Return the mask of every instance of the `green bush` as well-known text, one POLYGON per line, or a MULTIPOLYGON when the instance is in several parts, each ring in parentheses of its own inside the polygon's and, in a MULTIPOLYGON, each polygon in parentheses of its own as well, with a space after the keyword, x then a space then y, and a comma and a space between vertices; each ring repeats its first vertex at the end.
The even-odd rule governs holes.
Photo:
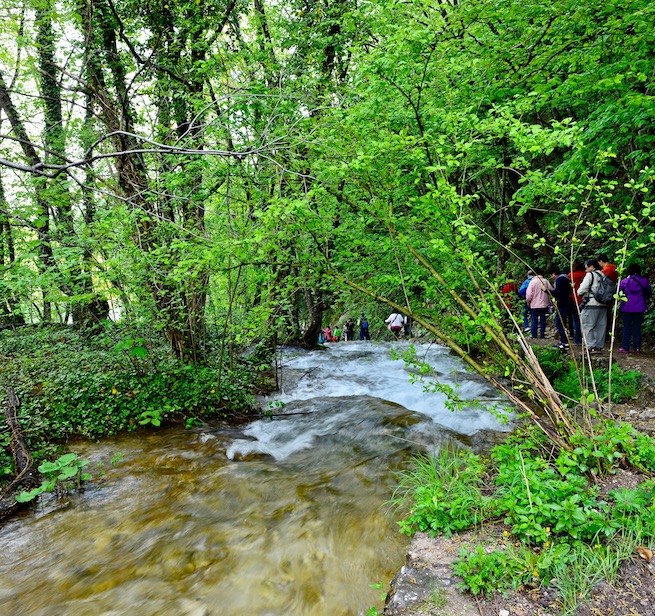
POLYGON ((492 449, 488 462, 468 452, 455 455, 442 452, 437 460, 424 458, 402 476, 396 499, 407 503, 408 517, 400 522, 401 530, 410 533, 416 530, 448 534, 467 528, 484 519, 500 519, 507 525, 505 549, 486 550, 479 546, 471 552, 462 551, 453 569, 463 578, 462 587, 474 594, 504 592, 511 588, 554 584, 559 590, 562 607, 570 614, 599 580, 614 581, 621 562, 629 558, 636 545, 650 545, 655 539, 655 479, 645 480, 634 489, 616 489, 602 499, 592 477, 614 472, 621 465, 655 473, 655 440, 626 424, 608 421, 597 426, 595 435, 575 434, 572 440, 573 451, 554 451, 544 436, 534 426, 520 430, 492 449), (484 477, 493 478, 494 492, 490 497, 483 496, 480 487, 484 477), (471 492, 470 502, 463 496, 471 492))
POLYGON ((481 594, 504 593, 511 588, 517 589, 523 586, 534 587, 549 583, 555 576, 557 568, 571 560, 573 551, 569 544, 563 543, 547 546, 538 552, 524 546, 516 548, 509 544, 505 550, 486 551, 481 545, 472 551, 460 550, 459 557, 453 566, 453 571, 464 580, 459 586, 475 595, 481 594))
POLYGON ((469 451, 452 452, 443 448, 437 456, 422 456, 415 459, 411 470, 401 473, 399 485, 392 500, 397 505, 404 506, 410 510, 408 516, 399 522, 402 532, 411 535, 417 530, 427 532, 432 536, 441 533, 449 536, 455 531, 463 530, 484 520, 489 501, 481 492, 486 467, 478 456, 469 451))
POLYGON ((530 456, 529 448, 518 442, 495 446, 492 452, 492 458, 496 467, 495 482, 497 489, 494 494, 495 511, 512 528, 512 532, 526 543, 539 545, 552 540, 553 535, 563 535, 573 539, 589 540, 601 533, 609 537, 615 530, 598 500, 595 488, 590 488, 586 477, 571 470, 565 477, 547 459, 530 456))
MULTIPOLYGON (((592 391, 591 379, 588 374, 578 372, 573 361, 568 360, 559 350, 551 348, 543 348, 538 351, 538 359, 541 366, 556 390, 564 396, 564 403, 570 406, 577 404, 582 400, 583 390, 592 391)), ((630 370, 624 370, 617 364, 612 364, 611 402, 616 403, 624 402, 635 398, 638 394, 641 375, 638 371, 630 370)), ((609 369, 594 369, 593 378, 601 401, 608 401, 609 369)))
POLYGON ((638 431, 630 424, 611 421, 606 421, 597 428, 595 434, 590 436, 579 431, 571 437, 570 441, 574 448, 572 451, 561 451, 556 462, 559 472, 564 476, 568 476, 572 472, 576 474, 586 474, 591 472, 597 476, 602 476, 612 471, 617 465, 623 461, 636 468, 648 472, 655 472, 655 441, 647 435, 638 431))
MULTIPOLYGON (((177 362, 163 346, 113 326, 91 336, 63 326, 25 327, 15 331, 0 332, 0 360, 3 364, 0 380, 0 387, 13 387, 21 400, 21 420, 32 455, 39 461, 60 453, 58 445, 74 434, 97 438, 142 426, 157 426, 166 421, 176 421, 184 425, 189 418, 219 417, 232 419, 249 416, 253 408, 252 385, 260 381, 262 360, 250 357, 246 365, 223 373, 218 387, 218 365, 196 366, 177 362)), ((0 431, 0 478, 13 472, 13 462, 6 447, 8 435, 5 429, 0 431)))

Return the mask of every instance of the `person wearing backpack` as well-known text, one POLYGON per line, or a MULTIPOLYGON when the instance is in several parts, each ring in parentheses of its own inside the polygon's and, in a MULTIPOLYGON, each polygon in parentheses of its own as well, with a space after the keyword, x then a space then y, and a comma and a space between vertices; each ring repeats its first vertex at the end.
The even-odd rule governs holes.
POLYGON ((361 313, 359 321, 359 340, 370 340, 369 325, 368 321, 363 313, 361 313))
POLYGON ((403 329, 404 323, 404 316, 398 313, 393 312, 385 321, 389 330, 393 335, 395 340, 398 340, 400 333, 403 329))
POLYGON ((622 317, 623 326, 622 343, 619 353, 629 353, 632 341, 633 353, 641 353, 641 327, 647 307, 648 300, 652 297, 652 289, 647 279, 641 275, 641 267, 637 264, 630 264, 627 269, 628 276, 620 281, 619 291, 625 296, 625 300, 621 301, 619 309, 622 317))
MULTIPOLYGON (((616 285, 618 284, 618 271, 616 265, 610 262, 607 254, 603 253, 598 255, 597 259, 601 267, 601 272, 616 285)), ((614 300, 608 303, 607 313, 607 319, 609 325, 612 321, 614 300)), ((606 340, 609 340, 609 327, 606 336, 606 340)))
POLYGON ((585 262, 585 276, 578 289, 577 294, 583 298, 581 305, 581 325, 583 333, 583 339, 590 353, 599 353, 603 351, 605 339, 605 333, 607 326, 607 304, 599 300, 604 296, 601 292, 602 288, 607 286, 606 281, 612 282, 600 271, 601 267, 597 259, 590 259, 585 262))

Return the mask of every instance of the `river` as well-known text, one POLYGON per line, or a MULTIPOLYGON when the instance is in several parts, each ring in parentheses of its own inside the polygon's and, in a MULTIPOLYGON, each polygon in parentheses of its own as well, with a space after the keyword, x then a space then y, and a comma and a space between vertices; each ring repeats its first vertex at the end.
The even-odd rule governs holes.
MULTIPOLYGON (((447 441, 476 446, 494 439, 493 435, 510 429, 480 407, 453 413, 445 408, 443 394, 426 394, 420 383, 411 383, 403 361, 391 359, 388 343, 351 342, 327 345, 327 351, 280 351, 281 391, 261 404, 274 415, 237 429, 209 423, 191 430, 176 428, 127 434, 101 443, 75 442, 70 448, 90 461, 89 469, 94 478, 85 492, 57 502, 50 496, 41 507, 0 527, 3 556, 0 566, 0 615, 7 616, 345 616, 365 614, 370 606, 382 607, 377 583, 386 586, 403 561, 408 539, 400 535, 387 503, 394 488, 394 476, 416 451, 434 451, 447 441)), ((419 346, 419 354, 438 370, 443 381, 459 385, 459 394, 468 399, 494 400, 498 393, 466 373, 460 362, 440 346, 419 346)))

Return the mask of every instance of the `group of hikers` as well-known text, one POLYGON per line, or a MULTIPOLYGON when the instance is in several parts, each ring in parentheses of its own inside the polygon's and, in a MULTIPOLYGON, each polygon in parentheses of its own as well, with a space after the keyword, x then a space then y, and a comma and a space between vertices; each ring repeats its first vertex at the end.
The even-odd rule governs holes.
POLYGON ((333 329, 329 325, 319 333, 319 343, 328 342, 337 342, 341 340, 348 341, 355 340, 355 332, 357 327, 359 335, 359 340, 370 340, 369 325, 368 320, 362 312, 356 324, 351 317, 346 321, 342 331, 337 324, 333 329))
MULTIPOLYGON (((352 317, 346 321, 342 330, 338 325, 333 328, 329 326, 322 330, 319 335, 318 343, 328 342, 351 341, 356 339, 356 329, 358 333, 359 340, 371 340, 368 320, 362 312, 356 324, 352 317)), ((411 325, 408 317, 394 311, 385 321, 387 328, 397 341, 403 335, 407 338, 411 337, 411 325)))
MULTIPOLYGON (((639 264, 632 264, 627 267, 621 280, 616 266, 610 262, 607 254, 602 254, 584 262, 577 260, 572 263, 571 271, 565 273, 556 265, 550 266, 547 279, 543 268, 536 268, 528 273, 527 278, 517 290, 514 283, 506 283, 501 292, 509 300, 509 294, 516 294, 525 301, 522 315, 524 332, 530 332, 531 338, 545 338, 546 317, 554 312, 554 323, 560 340, 555 346, 561 349, 568 349, 570 344, 580 346, 584 343, 590 353, 599 353, 603 351, 617 292, 620 298, 618 310, 621 317, 623 329, 620 353, 639 353, 642 347, 641 328, 652 292, 651 286, 641 272, 639 264)), ((506 301, 507 306, 511 306, 511 301, 506 301)))

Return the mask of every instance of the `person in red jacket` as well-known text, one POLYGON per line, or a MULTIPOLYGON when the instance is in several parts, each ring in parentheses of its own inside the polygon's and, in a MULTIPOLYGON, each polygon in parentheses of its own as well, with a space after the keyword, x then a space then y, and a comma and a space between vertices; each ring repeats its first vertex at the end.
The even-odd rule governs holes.
MULTIPOLYGON (((597 260, 601 266, 601 273, 606 276, 615 283, 618 283, 618 272, 616 266, 609 262, 609 258, 606 253, 602 253, 598 256, 597 260)), ((610 335, 612 331, 613 306, 611 305, 607 307, 607 317, 606 340, 610 340, 610 335)))
POLYGON ((601 272, 611 280, 616 283, 618 282, 618 274, 616 266, 614 264, 610 263, 607 254, 601 253, 597 259, 602 268, 601 272))

